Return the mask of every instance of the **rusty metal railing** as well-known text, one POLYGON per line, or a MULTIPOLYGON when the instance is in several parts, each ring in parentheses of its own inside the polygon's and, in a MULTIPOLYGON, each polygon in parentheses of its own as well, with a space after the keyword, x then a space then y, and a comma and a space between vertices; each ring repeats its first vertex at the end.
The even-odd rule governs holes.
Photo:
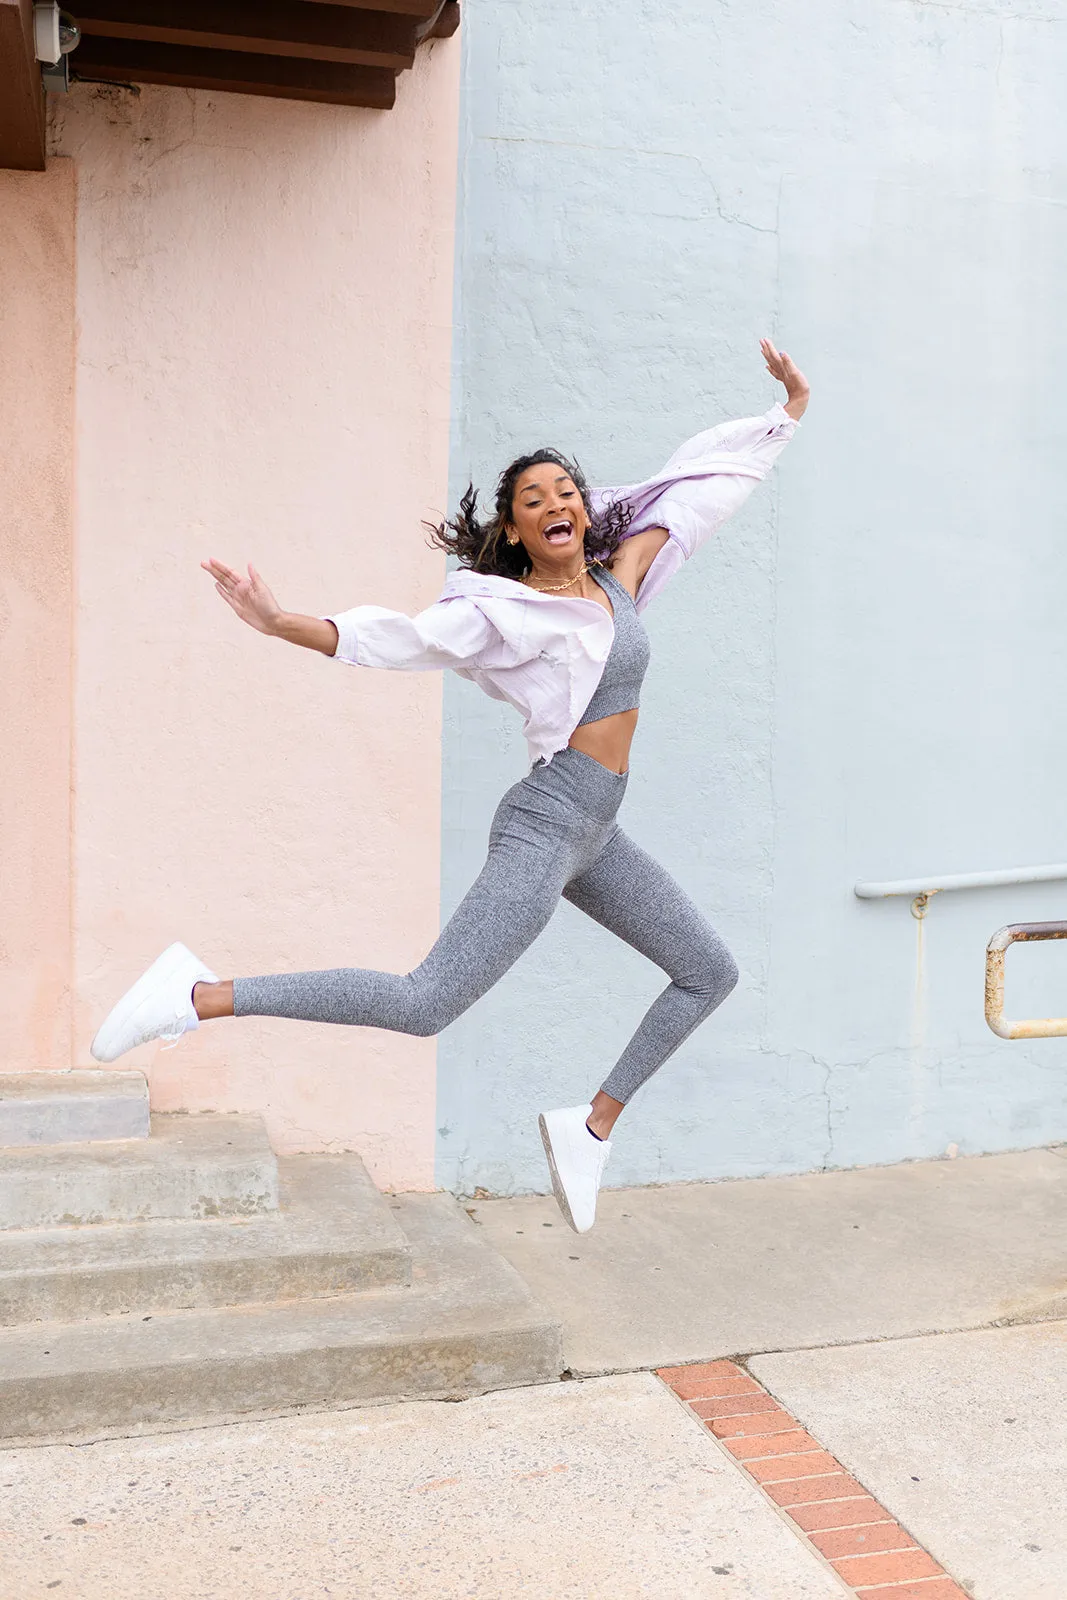
POLYGON ((1001 1038, 1009 1040, 1067 1036, 1067 1018, 1032 1019, 1013 1021, 1004 1018, 1005 955, 1012 943, 1067 939, 1067 922, 1039 922, 1007 925, 996 932, 988 942, 986 957, 985 993, 985 1016, 989 1028, 1001 1038))

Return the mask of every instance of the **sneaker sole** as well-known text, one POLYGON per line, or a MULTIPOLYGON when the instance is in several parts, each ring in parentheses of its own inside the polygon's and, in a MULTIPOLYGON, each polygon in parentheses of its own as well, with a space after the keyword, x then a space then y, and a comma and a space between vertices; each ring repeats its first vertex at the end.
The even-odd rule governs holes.
POLYGON ((561 1212, 570 1228, 577 1233, 579 1232, 574 1222, 567 1196, 556 1167, 550 1134, 543 1113, 538 1118, 539 1129, 548 1164, 554 1196, 561 1212))
POLYGON ((163 953, 121 998, 112 1009, 96 1034, 90 1047, 90 1052, 94 1059, 106 1063, 119 1058, 126 1050, 112 1052, 111 1046, 114 1039, 126 1026, 132 1014, 159 984, 171 976, 189 956, 184 947, 175 951, 172 947, 163 953))

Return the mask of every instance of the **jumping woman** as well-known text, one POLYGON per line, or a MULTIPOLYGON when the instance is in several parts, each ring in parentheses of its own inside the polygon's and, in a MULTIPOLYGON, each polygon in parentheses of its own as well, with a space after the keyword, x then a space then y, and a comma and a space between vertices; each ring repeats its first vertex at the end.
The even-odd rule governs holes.
POLYGON ((766 368, 786 388, 786 401, 760 417, 720 425, 687 441, 653 479, 621 489, 589 490, 577 466, 549 449, 516 459, 499 479, 493 516, 480 522, 474 490, 468 488, 456 517, 432 530, 437 544, 459 560, 438 601, 415 618, 367 605, 323 619, 283 612, 254 568, 245 577, 215 559, 204 563, 224 601, 252 628, 350 664, 403 670, 452 669, 521 712, 533 766, 500 802, 492 824, 486 865, 424 961, 407 975, 347 968, 222 981, 182 944, 171 945, 116 1005, 93 1040, 92 1055, 105 1063, 152 1039, 174 1040, 210 1018, 258 1015, 386 1029, 421 1036, 437 1035, 494 985, 546 927, 561 895, 658 965, 670 978, 590 1104, 545 1112, 538 1120, 553 1188, 565 1219, 579 1233, 591 1228, 613 1126, 627 1102, 733 989, 738 971, 724 943, 668 873, 627 837, 617 824, 650 646, 639 615, 691 555, 739 506, 772 466, 808 405, 808 383, 788 355, 761 341, 766 368))

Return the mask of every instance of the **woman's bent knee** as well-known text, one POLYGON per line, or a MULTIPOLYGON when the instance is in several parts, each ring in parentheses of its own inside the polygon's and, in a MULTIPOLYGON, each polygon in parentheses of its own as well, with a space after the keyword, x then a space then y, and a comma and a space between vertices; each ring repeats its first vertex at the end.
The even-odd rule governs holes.
POLYGON ((704 1000, 709 1011, 713 1010, 727 998, 739 981, 739 970, 733 956, 723 942, 716 938, 705 950, 691 980, 684 985, 704 1000))
POLYGON ((434 1037, 444 1030, 454 1018, 442 1005, 430 999, 415 1003, 411 1008, 398 1030, 412 1036, 421 1038, 434 1037))
POLYGON ((409 977, 408 1003, 402 1031, 417 1037, 435 1037, 456 1020, 466 1007, 457 1003, 457 998, 438 987, 421 983, 412 973, 409 977))

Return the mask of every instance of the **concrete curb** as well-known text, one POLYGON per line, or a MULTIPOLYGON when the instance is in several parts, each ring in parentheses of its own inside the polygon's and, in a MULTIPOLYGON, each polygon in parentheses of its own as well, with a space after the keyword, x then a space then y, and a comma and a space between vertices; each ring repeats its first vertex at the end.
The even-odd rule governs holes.
POLYGON ((132 1313, 150 1313, 335 1295, 411 1283, 411 1250, 384 1199, 374 1186, 357 1155, 291 1157, 280 1161, 281 1209, 259 1216, 203 1221, 165 1220, 0 1233, 0 1328, 39 1321, 72 1322, 132 1313))
POLYGON ((375 1289, 356 1295, 69 1323, 41 1323, 0 1332, 0 1436, 8 1441, 268 1409, 421 1397, 451 1398, 557 1380, 562 1367, 561 1326, 535 1302, 516 1272, 479 1237, 479 1232, 447 1194, 396 1197, 388 1204, 414 1250, 412 1287, 375 1289))
POLYGON ((190 1116, 172 1114, 151 1117, 151 1139, 40 1146, 0 1150, 0 1230, 16 1230, 167 1218, 205 1218, 247 1216, 278 1210, 278 1169, 260 1116, 209 1114, 190 1116))

